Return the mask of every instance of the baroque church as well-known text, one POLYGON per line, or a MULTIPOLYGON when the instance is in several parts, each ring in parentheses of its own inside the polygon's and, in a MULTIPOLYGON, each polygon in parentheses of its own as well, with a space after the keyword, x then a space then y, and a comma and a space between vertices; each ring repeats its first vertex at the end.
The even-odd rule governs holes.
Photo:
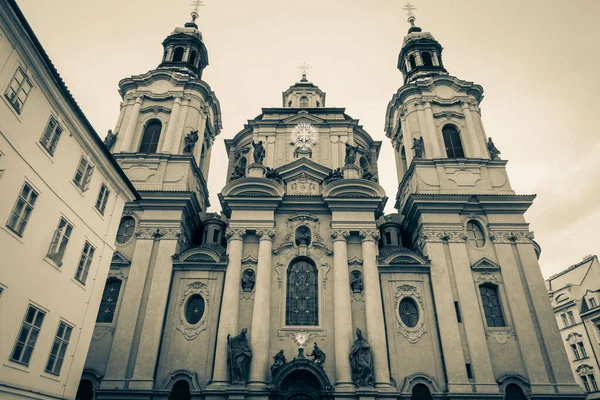
POLYGON ((523 216, 536 196, 515 194, 494 143, 486 137, 480 113, 483 87, 451 75, 443 64, 441 44, 414 24, 414 17, 399 54, 397 66, 405 81, 392 97, 385 114, 386 145, 394 146, 399 187, 393 199, 397 213, 383 214, 388 197, 378 182, 378 157, 382 146, 344 108, 327 105, 325 92, 303 76, 283 93, 281 106, 264 109, 225 144, 228 156, 228 178, 219 194, 221 213, 209 212, 207 184, 212 149, 221 130, 220 101, 202 77, 209 55, 193 15, 192 21, 176 29, 163 41, 164 53, 157 69, 119 81, 123 101, 114 131, 106 143, 142 198, 126 204, 117 235, 117 243, 78 394, 79 399, 195 399, 218 400, 269 399, 287 400, 352 399, 584 399, 572 375, 538 264, 540 250, 523 216))

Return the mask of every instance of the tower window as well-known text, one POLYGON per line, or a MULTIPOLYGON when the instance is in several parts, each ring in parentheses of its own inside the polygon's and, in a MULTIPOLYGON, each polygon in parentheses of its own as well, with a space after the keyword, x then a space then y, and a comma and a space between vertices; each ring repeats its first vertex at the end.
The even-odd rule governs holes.
POLYGON ((112 323, 114 316, 116 308, 122 281, 116 278, 109 278, 106 282, 102 297, 101 302, 96 321, 98 323, 112 323))
POLYGON ((486 321, 488 327, 504 327, 506 326, 500 301, 497 286, 486 284, 482 284, 479 288, 486 321))
POLYGON ((385 241, 385 245, 391 245, 392 243, 391 232, 388 231, 384 233, 385 241))
POLYGON ((174 62, 180 62, 183 60, 184 48, 180 47, 177 47, 174 52, 172 60, 174 62))
POLYGON ((304 259, 293 261, 288 270, 287 280, 286 325, 313 326, 318 325, 318 274, 315 266, 311 261, 304 259))
POLYGON ((303 95, 300 99, 300 107, 305 108, 307 108, 309 106, 308 97, 304 96, 303 95))
POLYGON ((409 61, 410 69, 411 71, 415 69, 416 69, 416 60, 414 55, 410 55, 408 59, 409 61))
POLYGON ((142 139, 139 151, 141 153, 156 153, 157 148, 160 137, 162 126, 161 122, 157 120, 152 120, 145 128, 142 139))
POLYGON ((450 158, 463 158, 465 157, 459 133, 455 127, 447 125, 442 129, 443 137, 446 149, 447 157, 450 158))
POLYGON ((420 54, 423 62, 423 65, 426 67, 432 67, 433 65, 431 53, 427 52, 424 52, 420 54))
POLYGON ((469 221, 466 226, 467 230, 467 234, 468 240, 474 247, 479 248, 483 247, 485 243, 485 239, 483 230, 479 223, 475 221, 469 221))
POLYGON ((404 174, 405 173, 407 172, 408 166, 407 168, 407 163, 406 156, 405 147, 402 147, 401 154, 401 161, 404 174))
POLYGON ((197 53, 196 51, 192 51, 190 56, 189 63, 193 65, 194 66, 196 65, 197 57, 197 53))

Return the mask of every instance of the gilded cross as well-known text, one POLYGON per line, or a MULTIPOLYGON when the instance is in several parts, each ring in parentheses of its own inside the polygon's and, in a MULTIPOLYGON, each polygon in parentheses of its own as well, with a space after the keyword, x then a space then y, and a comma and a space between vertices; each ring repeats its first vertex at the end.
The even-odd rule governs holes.
POLYGON ((191 17, 192 15, 192 22, 195 22, 199 15, 199 8, 205 5, 203 0, 193 0, 191 4, 192 8, 191 17))
POLYGON ((413 10, 414 10, 418 9, 407 1, 406 5, 402 7, 403 9, 407 11, 408 21, 409 22, 410 22, 412 26, 414 26, 415 16, 413 12, 413 10))

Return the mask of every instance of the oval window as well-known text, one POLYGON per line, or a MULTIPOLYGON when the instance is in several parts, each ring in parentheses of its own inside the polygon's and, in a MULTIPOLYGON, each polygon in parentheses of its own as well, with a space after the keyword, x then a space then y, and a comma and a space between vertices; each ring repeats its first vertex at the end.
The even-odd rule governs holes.
POLYGON ((418 322, 419 318, 419 314, 417 305, 413 299, 408 297, 404 298, 400 301, 399 307, 399 311, 400 317, 402 321, 406 326, 411 328, 416 326, 418 322))
POLYGON ((467 236, 469 241, 474 247, 479 248, 483 247, 485 244, 485 238, 484 234, 483 229, 479 223, 475 221, 469 221, 467 224, 467 236))
POLYGON ((122 218, 117 232, 116 241, 119 244, 123 244, 128 242, 133 236, 135 229, 135 220, 132 216, 127 216, 122 218))
POLYGON ((188 299, 185 310, 185 316, 188 323, 192 325, 197 324, 201 320, 204 313, 205 307, 205 302, 201 295, 195 294, 188 299))

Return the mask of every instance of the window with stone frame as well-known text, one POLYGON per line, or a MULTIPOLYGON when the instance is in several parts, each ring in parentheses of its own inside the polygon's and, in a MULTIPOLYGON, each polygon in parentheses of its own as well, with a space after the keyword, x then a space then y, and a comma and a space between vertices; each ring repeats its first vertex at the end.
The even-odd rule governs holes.
POLYGON ((46 313, 42 310, 30 304, 27 310, 13 350, 10 357, 10 360, 24 365, 28 365, 36 343, 46 313))
POLYGON ((18 235, 22 236, 38 198, 38 194, 28 183, 24 183, 6 224, 9 229, 18 235))
POLYGON ((82 156, 77 167, 73 180, 74 184, 83 192, 88 190, 92 175, 94 171, 95 167, 86 157, 82 156))
POLYGON ((577 344, 579 351, 580 356, 581 354, 581 358, 587 358, 587 351, 586 353, 585 347, 583 342, 578 342, 577 344))
POLYGON ((18 67, 8 87, 5 92, 5 96, 18 114, 22 113, 23 106, 33 87, 30 79, 20 66, 18 67))
POLYGON ((128 242, 133 236, 135 231, 135 227, 136 223, 134 218, 130 216, 126 216, 121 219, 118 229, 116 239, 117 244, 124 244, 128 242))
POLYGON ((574 317, 572 310, 567 312, 567 317, 569 322, 569 326, 574 325, 576 323, 574 317))
POLYGON ((505 319, 503 313, 497 286, 487 283, 479 286, 483 309, 486 321, 488 327, 505 327, 506 325, 505 319))
POLYGON ((286 291, 287 295, 286 304, 286 325, 297 326, 318 326, 318 272, 316 267, 313 262, 307 259, 300 259, 292 262, 288 269, 287 276, 287 287, 286 291))
POLYGON ((92 263, 95 251, 95 247, 91 245, 88 241, 86 241, 79 260, 78 267, 76 272, 75 279, 76 279, 83 284, 85 284, 88 276, 91 264, 92 263))
POLYGON ((143 133, 139 150, 140 153, 156 153, 158 145, 160 138, 162 127, 162 123, 158 120, 154 119, 149 122, 146 126, 143 133))
POLYGON ((62 260, 64 256, 69 239, 73 229, 73 227, 65 218, 61 217, 57 228, 54 233, 47 255, 47 257, 55 263, 60 266, 62 265, 62 260))
POLYGON ((596 383, 595 375, 593 374, 588 374, 588 380, 590 384, 590 388, 592 389, 592 392, 597 392, 598 390, 597 381, 596 383))
POLYGON ((581 358, 579 352, 578 348, 576 344, 571 344, 570 346, 575 360, 579 360, 581 358))
POLYGON ((480 224, 476 221, 471 221, 467 222, 466 228, 467 232, 467 236, 468 240, 474 247, 479 248, 483 247, 485 244, 485 237, 483 229, 480 224))
POLYGON ((562 323, 563 323, 563 327, 568 327, 569 325, 567 318, 565 313, 564 313, 560 315, 562 323))
POLYGON ((596 308, 597 307, 597 303, 595 298, 589 298, 588 302, 589 304, 589 308, 592 309, 596 308))
POLYGON ((63 131, 62 127, 58 124, 57 120, 51 115, 47 125, 40 139, 40 144, 47 150, 50 155, 54 155, 54 152, 56 148, 61 135, 63 131))
POLYGON ((106 282, 102 297, 100 306, 96 321, 96 323, 112 323, 117 305, 122 282, 119 278, 110 277, 106 282))
POLYGON ((442 132, 446 150, 447 158, 464 158, 465 156, 459 132, 456 128, 450 125, 443 126, 442 132))
POLYGON ((105 211, 107 203, 110 193, 110 191, 104 183, 101 186, 95 206, 95 207, 103 216, 105 211))
POLYGON ((61 368, 64 360, 66 351, 68 346, 73 327, 60 320, 51 350, 45 369, 46 372, 56 375, 60 375, 61 368))

